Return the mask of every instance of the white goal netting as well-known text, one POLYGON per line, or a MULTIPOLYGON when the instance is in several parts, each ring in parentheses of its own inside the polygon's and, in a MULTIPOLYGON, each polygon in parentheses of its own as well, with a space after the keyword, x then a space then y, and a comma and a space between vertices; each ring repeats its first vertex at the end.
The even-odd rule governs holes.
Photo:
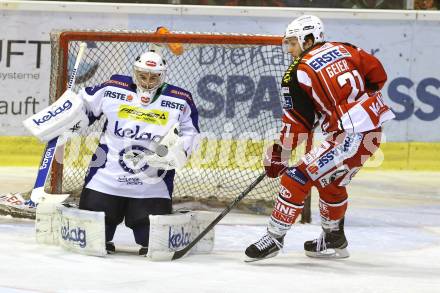
MULTIPOLYGON (((183 88, 191 92, 199 112, 199 125, 204 137, 198 152, 193 155, 188 165, 176 175, 173 198, 175 201, 192 200, 212 205, 233 199, 252 182, 262 171, 262 154, 266 147, 278 134, 282 110, 280 90, 280 80, 290 62, 289 57, 282 52, 280 37, 266 36, 214 35, 183 33, 158 36, 152 32, 107 31, 58 31, 51 33, 52 53, 51 82, 51 101, 56 100, 64 90, 78 50, 81 42, 86 41, 88 46, 78 73, 75 91, 82 87, 100 84, 108 80, 112 74, 132 75, 132 63, 138 55, 149 48, 150 43, 162 44, 176 42, 183 43, 185 50, 183 54, 178 56, 173 54, 168 50, 164 50, 163 54, 168 64, 167 82, 183 88)), ((97 121, 89 128, 88 135, 74 139, 65 148, 62 166, 56 165, 52 174, 52 184, 46 188, 56 192, 77 193, 81 191, 88 164, 95 147, 104 121, 97 121)), ((255 212, 264 212, 264 207, 272 205, 273 197, 277 194, 278 184, 277 180, 266 179, 251 192, 243 202, 246 207, 255 212)))

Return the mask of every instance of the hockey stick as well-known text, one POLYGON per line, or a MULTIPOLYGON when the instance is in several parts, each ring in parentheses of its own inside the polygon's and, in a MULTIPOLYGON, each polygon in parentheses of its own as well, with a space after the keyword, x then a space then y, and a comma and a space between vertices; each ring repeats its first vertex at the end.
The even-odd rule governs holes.
MULTIPOLYGON (((21 193, 9 194, 0 196, 0 206, 4 206, 4 208, 0 207, 0 210, 5 209, 8 211, 19 210, 27 211, 32 214, 33 214, 37 204, 42 197, 47 197, 48 194, 44 192, 44 188, 53 160, 59 137, 57 137, 47 142, 40 164, 36 180, 29 200, 25 201, 21 193)), ((68 83, 67 89, 72 89, 74 85, 81 60, 87 46, 87 43, 81 43, 80 46, 73 70, 68 83)), ((69 196, 68 194, 58 195, 59 196, 51 195, 51 197, 61 202, 69 196)), ((26 217, 31 217, 27 213, 26 217)))
POLYGON ((180 250, 173 253, 171 260, 175 260, 181 258, 193 248, 212 228, 232 210, 242 199, 262 181, 266 177, 266 172, 263 172, 237 197, 213 220, 199 235, 184 248, 180 250))
MULTIPOLYGON (((42 160, 41 161, 39 170, 35 184, 33 189, 31 193, 31 198, 26 202, 30 205, 36 205, 40 201, 42 197, 47 196, 47 193, 44 192, 44 187, 50 170, 52 165, 53 159, 55 155, 55 151, 58 145, 59 136, 54 138, 47 143, 42 160)), ((68 82, 67 89, 72 89, 75 83, 76 78, 79 66, 82 58, 87 47, 87 44, 84 42, 80 44, 80 45, 72 73, 68 82)), ((68 197, 68 195, 63 195, 64 199, 68 197)))

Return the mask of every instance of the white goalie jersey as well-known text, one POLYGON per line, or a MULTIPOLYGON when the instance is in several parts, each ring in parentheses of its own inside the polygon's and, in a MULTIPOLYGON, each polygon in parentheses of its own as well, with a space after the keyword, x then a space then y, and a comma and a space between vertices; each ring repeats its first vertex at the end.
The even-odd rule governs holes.
POLYGON ((196 146, 199 132, 198 121, 198 113, 190 92, 175 86, 165 83, 160 87, 152 97, 138 96, 136 92, 136 87, 131 77, 120 75, 113 75, 110 80, 98 86, 85 88, 80 91, 79 97, 83 99, 89 119, 92 120, 104 115, 107 119, 101 136, 99 145, 92 158, 85 181, 85 187, 101 192, 113 195, 135 198, 170 198, 173 191, 173 181, 176 170, 165 170, 153 167, 148 164, 148 156, 153 155, 154 142, 160 142, 170 131, 177 122, 179 126, 179 139, 182 143, 186 158, 192 153, 196 146))

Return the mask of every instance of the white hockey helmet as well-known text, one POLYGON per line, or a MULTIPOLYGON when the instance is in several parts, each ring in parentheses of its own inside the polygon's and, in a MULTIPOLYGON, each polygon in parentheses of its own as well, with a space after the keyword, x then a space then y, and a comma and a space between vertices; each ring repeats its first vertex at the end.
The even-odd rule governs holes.
POLYGON ((161 86, 164 83, 166 74, 167 67, 166 62, 160 55, 151 51, 147 51, 149 52, 145 52, 136 58, 133 67, 133 81, 137 86, 138 92, 150 92, 155 90, 161 86))
POLYGON ((311 15, 304 15, 295 19, 287 26, 286 31, 284 36, 283 45, 284 47, 285 42, 284 40, 294 37, 296 37, 302 50, 304 50, 303 45, 305 41, 307 36, 311 34, 314 38, 314 43, 320 42, 324 41, 324 26, 322 21, 318 17, 311 15))

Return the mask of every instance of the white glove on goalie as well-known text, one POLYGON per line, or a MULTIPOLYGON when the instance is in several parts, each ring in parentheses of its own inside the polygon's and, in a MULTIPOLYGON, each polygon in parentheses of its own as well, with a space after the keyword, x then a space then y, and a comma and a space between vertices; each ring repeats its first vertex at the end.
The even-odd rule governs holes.
POLYGON ((36 137, 43 141, 48 141, 62 134, 66 138, 74 134, 87 127, 89 121, 84 109, 84 104, 81 98, 77 97, 77 94, 68 89, 63 94, 56 102, 46 108, 23 121, 24 126, 36 137))
POLYGON ((160 156, 156 154, 150 155, 146 157, 146 161, 150 166, 161 169, 168 170, 174 169, 179 170, 184 167, 187 160, 187 156, 184 147, 184 143, 182 138, 178 134, 178 124, 175 124, 170 130, 168 134, 164 137, 160 143, 161 146, 166 146, 168 149, 168 153, 164 156, 160 156))

